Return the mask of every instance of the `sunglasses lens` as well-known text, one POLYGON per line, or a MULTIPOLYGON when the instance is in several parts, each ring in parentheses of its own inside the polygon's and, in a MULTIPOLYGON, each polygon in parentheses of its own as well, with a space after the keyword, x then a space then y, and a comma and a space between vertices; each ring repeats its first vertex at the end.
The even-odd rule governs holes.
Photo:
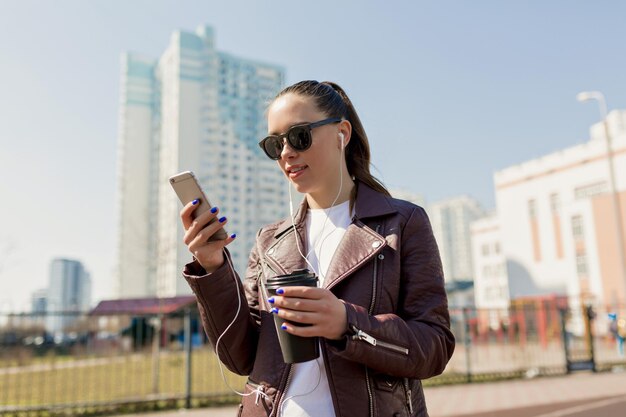
POLYGON ((264 140, 263 144, 263 148, 267 155, 272 159, 279 159, 283 148, 283 143, 281 138, 273 136, 269 136, 264 140))
POLYGON ((294 127, 289 131, 288 136, 288 140, 291 147, 298 151, 302 151, 308 149, 311 144, 311 139, 310 130, 304 127, 294 127))

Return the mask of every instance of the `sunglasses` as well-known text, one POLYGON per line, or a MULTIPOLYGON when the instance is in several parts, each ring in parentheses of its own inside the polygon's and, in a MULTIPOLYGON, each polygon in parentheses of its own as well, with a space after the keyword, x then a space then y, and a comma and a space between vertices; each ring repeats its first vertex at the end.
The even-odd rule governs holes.
POLYGON ((275 160, 280 159, 284 144, 284 139, 286 139, 291 148, 297 151, 305 151, 311 146, 312 142, 311 130, 317 127, 329 124, 341 122, 342 118, 329 118, 316 122, 303 124, 292 126, 287 132, 277 135, 269 135, 259 142, 259 145, 270 159, 275 160))

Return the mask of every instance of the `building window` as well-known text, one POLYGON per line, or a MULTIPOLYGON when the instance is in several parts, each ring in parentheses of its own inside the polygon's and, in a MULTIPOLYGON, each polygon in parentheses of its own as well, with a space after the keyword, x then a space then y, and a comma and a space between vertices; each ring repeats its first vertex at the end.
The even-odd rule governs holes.
POLYGON ((589 198, 593 196, 607 192, 608 188, 606 181, 598 182, 575 188, 574 193, 575 199, 582 199, 589 198))
POLYGON ((483 246, 482 244, 482 255, 485 256, 489 255, 489 246, 488 244, 484 244, 483 246))
POLYGON ((550 202, 551 212, 554 214, 558 214, 560 210, 561 206, 560 198, 558 194, 555 193, 550 195, 550 202))
POLYGON ((571 220, 572 224, 572 232, 574 239, 582 239, 584 236, 584 232, 583 225, 582 216, 578 215, 574 216, 573 216, 571 220))

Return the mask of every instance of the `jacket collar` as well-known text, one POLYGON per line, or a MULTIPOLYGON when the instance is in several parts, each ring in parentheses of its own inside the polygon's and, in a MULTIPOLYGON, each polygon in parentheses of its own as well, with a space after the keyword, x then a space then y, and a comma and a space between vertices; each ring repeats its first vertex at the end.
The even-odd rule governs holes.
MULTIPOLYGON (((360 181, 356 181, 357 193, 354 208, 355 214, 353 220, 359 219, 363 220, 368 218, 382 216, 395 213, 396 209, 391 205, 387 196, 374 190, 360 181)), ((305 196, 293 218, 293 223, 291 218, 287 218, 278 226, 273 237, 277 238, 293 227, 294 222, 297 230, 303 227, 308 208, 308 204, 305 196)))
MULTIPOLYGON (((355 205, 355 215, 352 222, 346 230, 346 234, 339 245, 327 272, 324 287, 329 288, 335 285, 346 277, 353 271, 379 253, 387 244, 386 239, 374 230, 365 225, 361 220, 394 213, 397 211, 391 205, 388 197, 370 188, 362 183, 358 183, 357 194, 355 205)), ((294 217, 295 226, 297 233, 293 233, 293 225, 291 219, 287 218, 278 228, 275 233, 275 239, 265 252, 265 258, 271 262, 276 274, 284 274, 308 267, 300 254, 297 247, 304 253, 306 249, 305 229, 305 221, 308 205, 305 197, 294 217)))

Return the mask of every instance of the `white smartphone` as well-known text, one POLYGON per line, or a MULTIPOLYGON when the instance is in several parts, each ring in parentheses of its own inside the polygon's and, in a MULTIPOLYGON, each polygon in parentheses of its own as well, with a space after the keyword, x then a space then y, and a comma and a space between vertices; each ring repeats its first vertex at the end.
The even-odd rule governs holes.
MULTIPOLYGON (((192 215, 195 218, 204 213, 210 210, 212 206, 199 184, 193 172, 189 171, 184 171, 169 178, 170 183, 177 195, 183 206, 196 199, 200 199, 198 206, 194 211, 192 215)), ((227 238, 227 234, 224 228, 220 228, 208 241, 217 240, 222 240, 227 238)), ((215 217, 209 224, 217 220, 215 217)))

